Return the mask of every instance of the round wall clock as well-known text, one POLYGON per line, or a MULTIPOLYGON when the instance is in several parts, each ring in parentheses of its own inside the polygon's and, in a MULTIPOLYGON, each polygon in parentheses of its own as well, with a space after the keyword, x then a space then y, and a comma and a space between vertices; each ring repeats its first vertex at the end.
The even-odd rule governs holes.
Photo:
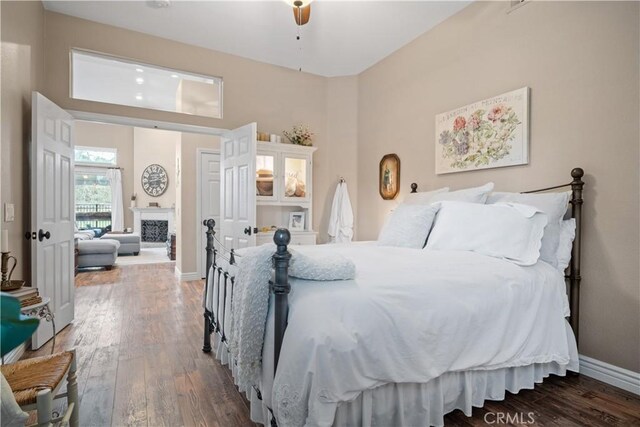
POLYGON ((151 164, 145 168, 142 174, 141 181, 143 189, 147 194, 153 197, 157 197, 161 195, 166 191, 168 184, 168 176, 166 170, 161 166, 157 164, 151 164))

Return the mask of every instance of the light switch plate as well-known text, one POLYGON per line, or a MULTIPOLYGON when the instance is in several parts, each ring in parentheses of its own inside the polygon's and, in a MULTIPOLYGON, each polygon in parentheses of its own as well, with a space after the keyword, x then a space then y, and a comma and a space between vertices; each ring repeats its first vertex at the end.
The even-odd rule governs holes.
POLYGON ((14 204, 12 203, 5 203, 4 206, 4 221, 7 222, 11 222, 15 220, 15 213, 14 204))

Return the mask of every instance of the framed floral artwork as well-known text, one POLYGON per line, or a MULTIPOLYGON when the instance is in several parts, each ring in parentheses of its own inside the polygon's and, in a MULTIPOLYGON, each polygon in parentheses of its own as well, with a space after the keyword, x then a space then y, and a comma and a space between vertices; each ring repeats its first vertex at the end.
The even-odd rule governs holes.
POLYGON ((435 119, 436 138, 435 147, 435 162, 436 174, 442 174, 474 170, 527 164, 529 148, 529 88, 525 87, 437 115, 435 119))
POLYGON ((400 158, 395 154, 386 154, 381 160, 379 166, 379 193, 384 200, 391 200, 395 198, 399 192, 400 178, 400 158))

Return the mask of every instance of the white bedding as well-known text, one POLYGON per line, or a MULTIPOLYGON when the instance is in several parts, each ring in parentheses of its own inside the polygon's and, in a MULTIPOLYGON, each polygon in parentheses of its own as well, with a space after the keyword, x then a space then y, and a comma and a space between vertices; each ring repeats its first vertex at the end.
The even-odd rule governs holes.
POLYGON ((425 383, 448 372, 495 369, 553 362, 569 369, 576 369, 575 342, 571 334, 567 334, 564 317, 569 314, 563 275, 543 261, 529 268, 470 252, 431 251, 361 244, 350 245, 300 246, 295 249, 310 256, 335 251, 352 260, 356 266, 356 280, 340 282, 315 282, 291 279, 289 322, 271 395, 273 352, 273 326, 267 326, 263 356, 263 399, 275 412, 280 426, 331 425, 339 403, 355 400, 365 391, 390 383, 425 383))

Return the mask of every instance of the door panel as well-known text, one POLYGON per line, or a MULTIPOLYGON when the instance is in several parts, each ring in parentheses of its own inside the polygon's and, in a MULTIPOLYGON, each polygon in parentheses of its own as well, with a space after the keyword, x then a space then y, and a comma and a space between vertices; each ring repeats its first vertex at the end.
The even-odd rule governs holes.
POLYGON ((234 141, 232 140, 227 140, 229 141, 225 141, 223 151, 223 158, 225 159, 233 157, 234 153, 234 141))
POLYGON ((233 187, 234 179, 234 172, 233 168, 226 168, 224 176, 224 190, 223 195, 224 199, 224 220, 229 221, 233 221, 233 213, 234 191, 233 187))
MULTIPOLYGON (((211 218, 216 222, 215 230, 218 234, 220 227, 220 196, 221 192, 220 167, 220 154, 217 152, 209 152, 199 151, 200 177, 200 187, 201 191, 200 198, 200 216, 198 224, 202 224, 203 220, 211 218)), ((206 253, 204 250, 206 247, 206 235, 199 229, 199 234, 201 241, 198 270, 202 278, 206 276, 206 253)), ((215 248, 219 246, 215 241, 214 243, 215 248)))
POLYGON ((73 148, 71 144, 72 144, 71 136, 72 134, 72 126, 66 122, 62 122, 61 125, 61 141, 67 145, 69 147, 73 148))
MULTIPOLYGON (((61 279, 74 275, 69 269, 73 262, 68 258, 73 251, 73 249, 69 243, 70 242, 62 242, 59 246, 60 251, 59 252, 62 258, 60 263, 61 273, 61 279)), ((72 303, 71 296, 70 288, 66 286, 59 286, 59 299, 60 307, 63 308, 68 304, 72 303)))
POLYGON ((239 155, 243 155, 248 153, 249 149, 249 138, 246 136, 244 136, 239 139, 239 155))
POLYGON ((55 153, 44 149, 43 155, 44 159, 44 167, 43 176, 45 187, 44 186, 43 203, 43 220, 49 222, 55 221, 55 153))
POLYGON ((70 159, 61 157, 60 172, 61 180, 61 184, 60 219, 66 221, 72 221, 71 206, 72 208, 71 194, 67 191, 64 190, 72 187, 71 176, 71 170, 70 159))
MULTIPOLYGON (((50 298, 50 307, 54 314, 58 331, 68 325, 74 318, 74 256, 73 184, 72 175, 74 165, 73 120, 71 116, 39 93, 34 92, 32 96, 31 184, 31 232, 50 232, 50 237, 41 241, 36 238, 31 244, 32 286, 37 287, 42 298, 50 298)), ((51 323, 42 322, 32 339, 32 348, 37 349, 52 337, 51 323)))
POLYGON ((247 194, 249 183, 249 165, 243 165, 238 167, 238 220, 249 221, 249 208, 248 204, 250 201, 247 194))
POLYGON ((224 172, 221 178, 222 193, 220 198, 223 215, 220 229, 227 249, 237 249, 249 246, 255 246, 255 234, 252 229, 256 226, 256 185, 255 176, 257 123, 252 123, 228 132, 222 145, 221 162, 221 167, 224 172))

